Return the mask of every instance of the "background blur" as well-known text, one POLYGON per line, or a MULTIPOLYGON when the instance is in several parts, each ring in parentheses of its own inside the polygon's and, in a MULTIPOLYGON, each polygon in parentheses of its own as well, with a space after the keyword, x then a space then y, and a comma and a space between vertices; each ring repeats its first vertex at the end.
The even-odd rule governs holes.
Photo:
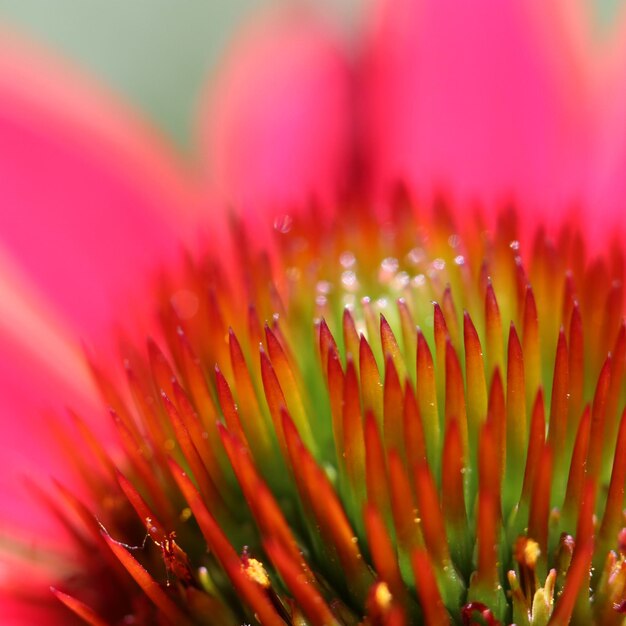
POLYGON ((236 27, 247 14, 262 4, 260 0, 0 0, 0 18, 5 26, 10 26, 70 57, 146 112, 151 119, 182 147, 188 148, 191 143, 195 102, 207 76, 213 70, 236 27))
MULTIPOLYGON (((240 24, 254 11, 277 2, 295 2, 299 0, 0 0, 0 23, 14 28, 68 55, 141 109, 184 150, 193 147, 194 112, 198 94, 223 55, 229 41, 240 24)), ((314 0, 315 4, 331 8, 342 19, 350 22, 366 0, 314 0)), ((594 0, 597 20, 606 27, 623 0, 594 0)))
MULTIPOLYGON (((0 24, 10 27, 67 55, 89 72, 97 76, 147 114, 151 121, 159 126, 184 150, 193 147, 194 116, 197 96, 224 54, 228 43, 239 25, 253 12, 278 0, 0 0, 0 24)), ((347 17, 360 0, 317 0, 317 4, 325 4, 347 17)))

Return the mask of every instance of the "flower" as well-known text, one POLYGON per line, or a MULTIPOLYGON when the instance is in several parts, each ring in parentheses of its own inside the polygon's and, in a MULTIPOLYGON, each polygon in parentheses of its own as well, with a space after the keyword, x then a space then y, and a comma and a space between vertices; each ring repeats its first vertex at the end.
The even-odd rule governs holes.
MULTIPOLYGON (((626 571, 624 484, 626 331, 623 285, 625 264, 620 236, 592 240, 573 219, 548 226, 534 215, 534 203, 548 202, 543 186, 515 159, 538 144, 518 128, 496 119, 490 147, 498 157, 488 178, 484 152, 464 124, 453 135, 468 162, 463 168, 443 133, 438 146, 406 103, 417 104, 404 56, 389 45, 410 43, 411 5, 395 2, 394 36, 386 3, 356 88, 360 98, 356 155, 349 150, 350 77, 340 51, 322 28, 292 15, 262 24, 261 35, 222 79, 207 135, 222 194, 232 195, 244 214, 231 220, 231 241, 214 239, 196 254, 187 251, 181 268, 167 264, 138 309, 144 332, 121 335, 125 382, 120 382, 107 357, 90 357, 92 376, 114 429, 113 442, 102 437, 88 401, 72 411, 70 423, 54 418, 65 470, 48 492, 39 482, 30 487, 66 529, 66 539, 38 545, 40 585, 23 582, 24 554, 3 568, 10 604, 36 598, 50 623, 66 623, 73 615, 91 625, 130 623, 395 624, 414 623, 621 624, 626 571), (461 211, 468 193, 492 194, 512 187, 524 208, 461 211), (460 199, 425 201, 413 188, 430 184, 439 175, 460 199), (250 72, 257 59, 279 77, 273 93, 295 94, 268 105, 262 73, 250 72), (514 154, 498 144, 501 131, 509 130, 514 154), (421 152, 420 137, 437 147, 430 161, 421 152), (156 324, 146 324, 146 305, 156 311, 156 324), (390 186, 399 176, 406 182, 390 196, 390 186), (268 209, 272 209, 271 234, 266 237, 268 209), (322 125, 308 128, 317 111, 322 125)), ((176 207, 197 201, 178 176, 150 178, 151 191, 115 163, 121 155, 149 171, 170 172, 170 167, 126 138, 121 148, 113 141, 80 171, 74 144, 54 152, 80 173, 70 190, 79 195, 112 166, 117 176, 100 186, 106 200, 125 210, 171 197, 176 207)), ((491 3, 479 2, 470 16, 456 15, 446 27, 472 33, 476 22, 489 27, 482 45, 514 43, 515 75, 528 75, 526 52, 536 54, 509 8, 485 21, 491 3)), ((556 200, 592 201, 599 178, 580 181, 579 154, 554 188, 556 200)), ((75 401, 71 388, 89 392, 75 373, 82 371, 66 343, 36 318, 18 337, 37 332, 76 364, 62 399, 75 401)), ((425 3, 421 17, 437 21, 439 5, 425 3)), ((13 131, 22 108, 13 107, 4 133, 13 131)), ((127 128, 124 119, 106 130, 119 139, 127 128)), ((14 153, 34 131, 28 118, 14 153)), ((528 96, 538 116, 541 94, 533 87, 528 96)), ((10 81, 2 89, 23 96, 23 84, 10 81)), ((75 295, 60 294, 59 303, 71 312, 75 295)), ((19 191, 41 203, 41 187, 19 191)), ((42 159, 56 182, 59 162, 42 159)), ((125 262, 111 280, 118 284, 129 266, 125 262)), ((563 155, 553 136, 550 159, 563 155)), ((508 103, 494 108, 499 115, 514 110, 508 103)), ((46 192, 44 207, 60 208, 46 192)), ((45 137, 57 131, 46 118, 45 137)), ((84 134, 80 109, 72 114, 84 134)), ((427 62, 415 76, 428 79, 427 62)), ((481 46, 476 68, 484 67, 481 46)))

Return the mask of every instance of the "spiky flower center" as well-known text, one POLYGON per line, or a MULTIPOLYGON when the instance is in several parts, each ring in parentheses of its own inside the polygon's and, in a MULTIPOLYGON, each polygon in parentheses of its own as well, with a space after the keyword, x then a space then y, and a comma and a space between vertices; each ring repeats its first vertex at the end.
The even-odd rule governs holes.
POLYGON ((126 353, 127 389, 117 389, 99 369, 95 376, 118 429, 121 455, 105 450, 78 419, 95 504, 86 505, 62 489, 78 539, 90 547, 80 576, 58 583, 58 598, 90 624, 315 624, 567 624, 622 624, 626 584, 624 494, 626 472, 624 259, 618 245, 596 260, 587 259, 582 235, 566 224, 553 242, 541 230, 526 249, 519 243, 514 211, 505 212, 491 236, 474 220, 458 231, 442 204, 430 218, 399 198, 392 221, 379 221, 363 207, 347 208, 333 224, 288 216, 276 220, 274 242, 258 245, 241 226, 236 226, 232 259, 209 251, 204 259, 188 262, 185 273, 164 283, 159 299, 162 339, 126 353), (103 567, 114 584, 99 588, 103 567))

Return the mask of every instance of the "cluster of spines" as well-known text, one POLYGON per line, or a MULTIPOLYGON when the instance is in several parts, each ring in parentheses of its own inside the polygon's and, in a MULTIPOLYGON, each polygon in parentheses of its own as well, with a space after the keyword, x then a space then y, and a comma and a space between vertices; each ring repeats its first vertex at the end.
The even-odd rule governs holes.
MULTIPOLYGON (((480 268, 478 281, 483 294, 483 326, 479 334, 467 312, 459 323, 451 288, 445 288, 433 310, 430 342, 415 325, 409 300, 400 298, 395 317, 404 349, 400 348, 390 324, 365 300, 361 307, 363 335, 349 308, 341 314, 341 348, 324 319, 317 322, 315 348, 319 362, 313 366, 294 353, 312 316, 294 317, 293 311, 307 296, 306 286, 286 305, 278 288, 250 287, 266 301, 259 308, 282 313, 262 330, 255 307, 250 307, 244 326, 248 341, 244 348, 224 321, 232 319, 225 281, 214 273, 203 313, 188 325, 172 309, 163 311, 163 327, 174 362, 174 368, 153 341, 148 343, 149 364, 127 365, 128 386, 141 425, 101 371, 95 374, 117 427, 131 481, 120 476, 107 454, 79 420, 85 439, 135 511, 177 585, 177 602, 162 588, 128 550, 92 519, 82 505, 68 494, 74 508, 110 548, 162 614, 182 625, 206 605, 195 598, 203 583, 172 535, 187 504, 210 550, 242 601, 266 624, 296 623, 301 612, 314 624, 353 623, 367 610, 371 624, 398 624, 419 619, 429 624, 447 623, 450 614, 469 623, 476 612, 492 623, 507 618, 510 603, 517 624, 565 623, 571 614, 609 624, 620 619, 613 605, 626 577, 623 552, 613 553, 621 525, 626 462, 603 452, 624 449, 626 432, 624 416, 618 431, 618 407, 623 398, 626 331, 621 319, 620 286, 607 288, 605 320, 620 332, 605 330, 597 309, 587 304, 607 278, 591 266, 582 316, 570 275, 562 297, 562 325, 556 346, 553 373, 545 376, 540 342, 555 314, 540 314, 554 285, 547 269, 533 271, 543 295, 536 301, 517 256, 507 252, 493 281, 515 292, 502 314, 486 265, 480 268), (240 554, 247 534, 283 581, 288 597, 274 575, 266 587, 248 575, 240 554), (583 335, 599 341, 592 357, 612 343, 612 355, 602 363, 592 404, 583 409, 586 382, 596 366, 583 359, 583 335), (593 523, 600 480, 612 471, 606 504, 597 533, 593 523), (501 319, 521 319, 521 339, 512 323, 506 341, 501 319), (540 382, 552 379, 548 419, 540 382), (260 532, 251 531, 240 497, 242 493, 260 532), (592 560, 595 568, 593 615, 588 592, 592 560), (203 363, 219 363, 208 386, 203 363), (317 367, 323 384, 303 381, 317 367), (257 358, 251 358, 254 345, 262 345, 257 358)), ((101 619, 79 601, 58 591, 57 596, 93 625, 101 619)), ((539 268, 550 263, 549 247, 538 237, 535 250, 539 268)), ((253 277, 260 285, 272 277, 269 260, 253 277)), ((228 602, 213 598, 221 616, 229 615, 228 602)))

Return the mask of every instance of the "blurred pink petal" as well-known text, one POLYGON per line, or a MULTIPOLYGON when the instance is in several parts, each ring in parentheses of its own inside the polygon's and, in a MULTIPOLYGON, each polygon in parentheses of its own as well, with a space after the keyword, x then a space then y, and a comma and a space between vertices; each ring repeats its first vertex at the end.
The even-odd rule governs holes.
POLYGON ((623 173, 626 166, 626 126, 624 119, 626 100, 626 7, 620 7, 613 16, 610 23, 601 27, 595 14, 600 11, 597 5, 587 0, 559 0, 553 3, 545 3, 535 0, 532 4, 532 22, 538 36, 538 48, 543 56, 545 65, 551 69, 554 82, 560 85, 562 106, 567 106, 575 112, 573 132, 584 138, 576 148, 581 152, 581 167, 577 176, 572 176, 572 190, 577 192, 592 243, 607 236, 607 230, 626 225, 622 198, 626 190, 623 173))
POLYGON ((220 197, 237 207, 274 210, 290 208, 292 204, 307 202, 313 197, 324 203, 330 203, 346 183, 351 136, 349 76, 345 57, 327 27, 301 7, 293 7, 288 10, 270 13, 254 20, 235 43, 228 61, 221 69, 213 85, 204 112, 204 138, 211 184, 220 197))
POLYGON ((62 623, 62 619, 67 619, 67 613, 61 606, 57 607, 51 607, 47 604, 43 605, 38 605, 34 603, 31 605, 27 605, 18 597, 16 598, 14 591, 4 591, 0 590, 0 617, 4 626, 23 626, 26 624, 37 624, 37 626, 57 626, 62 623))
MULTIPOLYGON (((51 445, 52 429, 51 413, 55 411, 63 414, 67 403, 75 404, 80 413, 93 414, 97 396, 77 338, 55 315, 48 304, 40 296, 22 273, 0 254, 0 399, 0 440, 12 443, 4 447, 0 462, 0 535, 5 529, 4 524, 18 525, 22 531, 32 526, 40 531, 44 525, 48 534, 53 528, 40 520, 41 514, 25 487, 24 481, 26 477, 47 483, 50 472, 64 481, 69 473, 63 452, 55 445, 51 445)), ((106 423, 98 426, 98 433, 103 436, 106 431, 106 423)))
POLYGON ((3 183, 0 189, 0 244, 14 256, 80 335, 99 328, 112 317, 112 294, 130 293, 138 280, 154 262, 175 249, 180 235, 184 233, 195 204, 195 193, 186 174, 156 135, 103 90, 0 31, 0 171, 3 183))
POLYGON ((619 11, 607 33, 596 33, 592 3, 581 1, 502 3, 486 0, 475 2, 411 2, 382 0, 374 17, 365 75, 365 113, 369 135, 368 151, 375 192, 384 192, 400 178, 427 196, 438 189, 449 192, 462 203, 476 199, 490 207, 512 197, 529 213, 537 213, 557 226, 575 205, 590 234, 591 248, 617 225, 624 225, 624 209, 619 199, 624 192, 623 170, 626 165, 626 129, 624 123, 626 60, 626 10, 619 11))
MULTIPOLYGON (((60 561, 59 555, 45 563, 40 562, 39 567, 35 567, 16 556, 10 556, 10 549, 9 553, 3 552, 0 564, 0 623, 4 626, 55 626, 68 623, 68 613, 49 591, 50 580, 54 579, 52 563, 56 563, 57 569, 60 561)), ((26 548, 35 556, 38 544, 46 544, 49 548, 51 543, 41 536, 26 548)), ((70 567, 70 563, 65 561, 63 567, 70 567)), ((54 555, 54 548, 49 555, 54 555)), ((76 624, 72 619, 71 624, 76 624)))
POLYGON ((559 80, 545 62, 530 15, 519 3, 501 3, 496 0, 415 2, 383 2, 374 22, 365 86, 365 112, 369 125, 371 169, 378 192, 402 178, 425 195, 442 188, 462 201, 476 198, 488 205, 512 196, 528 211, 564 206, 579 199, 578 181, 584 163, 587 128, 581 127, 575 86, 559 80))
POLYGON ((125 305, 131 312, 140 306, 142 292, 150 290, 150 271, 176 254, 181 241, 198 222, 196 189, 190 176, 154 133, 99 87, 0 30, 0 206, 0 432, 0 439, 12 442, 0 458, 0 516, 3 522, 24 525, 39 523, 20 479, 26 474, 38 481, 51 473, 64 479, 62 454, 52 443, 48 426, 50 411, 64 410, 62 404, 77 405, 79 412, 93 409, 95 394, 82 356, 81 337, 101 345, 101 333, 113 324, 116 299, 133 294, 137 299, 125 305))
MULTIPOLYGON (((586 201, 592 212, 593 221, 601 224, 604 220, 599 218, 609 216, 622 227, 622 233, 626 232, 626 208, 623 201, 626 195, 626 113, 626 6, 621 6, 615 17, 608 32, 602 37, 589 33, 585 46, 578 56, 585 56, 592 61, 588 81, 590 111, 593 127, 593 142, 590 157, 590 163, 586 201)), ((603 234, 596 227, 595 234, 603 234)))
MULTIPOLYGON (((626 207, 624 201, 626 197, 626 115, 626 62, 624 62, 621 71, 607 87, 601 91, 603 97, 598 97, 594 111, 595 131, 591 158, 593 167, 589 169, 586 202, 596 223, 602 224, 609 215, 623 227, 626 226, 626 207)), ((602 230, 596 228, 592 234, 602 234, 602 230)))

